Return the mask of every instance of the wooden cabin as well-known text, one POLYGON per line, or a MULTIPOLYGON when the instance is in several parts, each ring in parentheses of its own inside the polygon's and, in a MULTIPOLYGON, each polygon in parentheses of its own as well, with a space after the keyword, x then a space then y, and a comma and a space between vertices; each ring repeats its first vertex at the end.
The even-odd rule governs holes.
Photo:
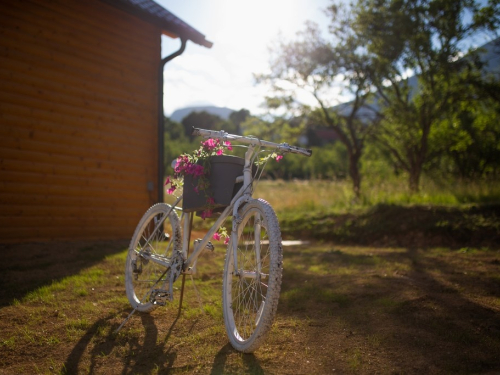
POLYGON ((188 40, 209 48, 212 44, 200 33, 151 0, 1 0, 0 5, 0 242, 37 241, 76 239, 107 239, 130 238, 137 223, 147 208, 162 198, 162 136, 163 132, 162 83, 163 65, 168 59, 161 59, 161 34, 180 38, 182 42, 181 54, 188 40))

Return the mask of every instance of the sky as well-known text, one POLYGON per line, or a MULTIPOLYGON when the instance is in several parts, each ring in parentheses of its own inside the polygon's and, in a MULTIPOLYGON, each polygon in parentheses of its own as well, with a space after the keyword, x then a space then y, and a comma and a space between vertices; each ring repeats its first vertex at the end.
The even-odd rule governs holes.
MULTIPOLYGON (((247 109, 253 114, 263 113, 262 105, 266 92, 266 86, 254 84, 253 73, 264 73, 269 67, 269 54, 268 49, 280 34, 287 40, 293 40, 296 33, 304 28, 306 20, 317 22, 326 32, 328 25, 328 19, 324 12, 330 1, 326 0, 256 0, 248 1, 226 0, 154 0, 159 4, 203 34, 210 41, 214 43, 211 49, 188 42, 184 53, 166 64, 164 71, 164 101, 165 115, 170 116, 175 109, 203 105, 211 105, 230 108, 234 110, 247 109)), ((162 58, 179 49, 181 40, 162 37, 162 58)))

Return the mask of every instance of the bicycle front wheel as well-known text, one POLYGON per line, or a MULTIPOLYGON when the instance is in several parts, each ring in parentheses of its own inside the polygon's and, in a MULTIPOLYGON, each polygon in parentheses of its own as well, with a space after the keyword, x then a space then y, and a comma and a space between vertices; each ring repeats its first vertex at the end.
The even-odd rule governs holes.
POLYGON ((236 270, 235 265, 232 239, 228 246, 224 272, 223 289, 223 310, 225 326, 230 342, 236 350, 249 353, 255 351, 263 342, 272 325, 278 304, 282 275, 282 250, 281 235, 277 218, 271 206, 264 199, 252 200, 239 209, 239 214, 242 220, 238 227, 237 235, 236 270))
POLYGON ((166 264, 172 261, 172 257, 181 246, 181 238, 180 223, 177 213, 167 204, 160 203, 153 206, 145 213, 137 226, 129 247, 126 263, 125 274, 126 293, 132 307, 142 312, 150 312, 159 305, 151 298, 155 296, 152 290, 164 288, 168 285, 170 274, 169 268, 155 262, 151 258, 159 259, 166 264))

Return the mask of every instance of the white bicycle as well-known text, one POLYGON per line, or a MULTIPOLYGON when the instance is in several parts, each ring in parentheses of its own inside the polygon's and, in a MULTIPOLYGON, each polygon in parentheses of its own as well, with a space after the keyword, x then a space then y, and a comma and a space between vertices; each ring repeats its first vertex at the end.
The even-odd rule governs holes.
MULTIPOLYGON (((228 217, 232 215, 232 228, 227 246, 223 280, 223 316, 228 337, 233 347, 240 352, 253 352, 262 344, 272 324, 277 309, 282 277, 282 239, 277 217, 272 207, 265 200, 252 198, 253 182, 260 177, 263 167, 256 167, 256 159, 260 151, 266 150, 280 154, 293 153, 310 156, 312 151, 283 143, 279 144, 250 137, 229 134, 223 131, 213 131, 193 128, 193 135, 244 145, 247 149, 244 158, 230 157, 232 172, 224 173, 224 166, 219 178, 211 179, 216 189, 230 191, 228 201, 221 203, 225 207, 216 221, 203 238, 194 241, 194 248, 191 254, 189 249, 192 222, 196 209, 188 207, 185 201, 182 208, 176 207, 186 194, 186 188, 173 205, 160 203, 151 207, 144 215, 137 226, 129 247, 125 272, 126 293, 133 309, 129 317, 136 311, 148 312, 174 299, 173 285, 180 276, 194 273, 199 255, 206 249, 214 250, 210 240, 228 217)), ((181 306, 184 286, 184 276, 179 299, 181 306)))

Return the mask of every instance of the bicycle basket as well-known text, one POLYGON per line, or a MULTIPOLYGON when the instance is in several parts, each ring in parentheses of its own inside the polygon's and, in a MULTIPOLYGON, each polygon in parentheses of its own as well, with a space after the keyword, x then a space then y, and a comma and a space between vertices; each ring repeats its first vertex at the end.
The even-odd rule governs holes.
POLYGON ((209 179, 210 185, 206 191, 197 192, 194 190, 198 183, 198 178, 191 175, 184 176, 183 197, 183 202, 182 206, 184 212, 204 211, 209 208, 214 208, 225 207, 229 205, 232 199, 242 186, 242 183, 235 183, 236 178, 243 175, 244 159, 239 157, 227 155, 212 156, 210 159, 211 166, 209 179), (215 204, 210 206, 207 204, 207 195, 214 198, 215 204))

